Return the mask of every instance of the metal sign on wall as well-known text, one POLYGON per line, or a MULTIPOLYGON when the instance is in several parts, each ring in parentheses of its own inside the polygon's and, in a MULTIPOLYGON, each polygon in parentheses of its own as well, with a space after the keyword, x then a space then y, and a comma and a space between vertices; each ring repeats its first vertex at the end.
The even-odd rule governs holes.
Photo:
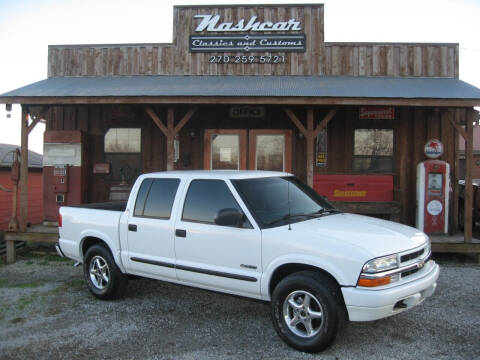
POLYGON ((292 34, 291 32, 301 31, 300 22, 295 19, 290 19, 286 21, 271 22, 269 21, 262 22, 257 20, 257 16, 253 16, 247 21, 242 18, 237 23, 231 22, 221 22, 220 15, 197 15, 193 18, 201 20, 195 29, 195 33, 208 32, 230 32, 236 34, 214 34, 190 35, 189 40, 189 48, 191 53, 208 52, 306 52, 306 41, 305 34, 292 34), (270 34, 272 32, 284 32, 281 34, 270 34), (262 34, 260 33, 269 32, 269 34, 262 34))
POLYGON ((190 52, 245 52, 254 51, 259 52, 263 51, 270 52, 306 52, 306 42, 304 34, 298 35, 256 35, 246 34, 244 35, 219 35, 215 36, 207 35, 194 35, 190 36, 190 52))
POLYGON ((359 119, 377 119, 392 120, 395 118, 395 114, 394 107, 360 107, 359 110, 359 119))

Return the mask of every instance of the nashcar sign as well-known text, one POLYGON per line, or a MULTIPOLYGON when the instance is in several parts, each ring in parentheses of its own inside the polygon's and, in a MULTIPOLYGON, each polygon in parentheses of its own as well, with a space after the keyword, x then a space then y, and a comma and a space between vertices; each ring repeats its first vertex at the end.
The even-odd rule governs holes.
POLYGON ((245 19, 240 19, 237 24, 230 22, 223 22, 219 24, 220 19, 219 15, 197 15, 193 17, 202 20, 195 30, 197 32, 201 32, 205 31, 210 32, 229 32, 268 31, 301 31, 300 22, 295 19, 290 19, 287 21, 283 21, 274 23, 269 21, 265 22, 258 22, 256 16, 251 17, 249 21, 245 24, 245 19))
POLYGON ((294 32, 302 30, 300 26, 300 22, 295 19, 289 19, 288 21, 270 22, 271 21, 262 22, 258 21, 256 16, 251 17, 248 22, 242 18, 237 23, 231 22, 220 22, 220 15, 197 15, 193 18, 200 19, 200 22, 194 32, 233 32, 238 34, 200 35, 190 35, 190 52, 244 52, 255 51, 259 52, 263 51, 270 52, 305 52, 306 46, 305 34, 257 34, 260 32, 294 32))

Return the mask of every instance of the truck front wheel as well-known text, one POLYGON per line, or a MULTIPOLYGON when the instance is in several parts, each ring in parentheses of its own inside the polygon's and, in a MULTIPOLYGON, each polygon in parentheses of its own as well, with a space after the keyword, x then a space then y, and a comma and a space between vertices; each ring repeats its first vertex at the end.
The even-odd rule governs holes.
POLYGON ((338 286, 326 276, 312 271, 302 271, 290 275, 283 279, 276 287, 272 296, 272 318, 274 326, 279 336, 289 345, 299 350, 307 352, 318 352, 329 346, 334 340, 339 328, 344 312, 338 286))
POLYGON ((104 246, 96 244, 90 247, 85 254, 83 267, 85 280, 91 293, 96 297, 103 300, 115 299, 122 296, 126 290, 128 278, 124 275, 116 265, 109 251, 104 246))

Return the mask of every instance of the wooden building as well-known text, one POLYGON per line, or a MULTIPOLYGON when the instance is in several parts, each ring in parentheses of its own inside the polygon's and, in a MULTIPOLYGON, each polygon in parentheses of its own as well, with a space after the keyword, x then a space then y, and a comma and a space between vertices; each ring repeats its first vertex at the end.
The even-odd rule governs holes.
MULTIPOLYGON (((466 158, 471 160, 473 123, 479 116, 473 107, 480 105, 480 90, 459 80, 459 45, 450 43, 329 43, 324 41, 324 7, 320 4, 309 5, 174 6, 174 42, 167 44, 127 44, 51 45, 48 50, 48 79, 0 95, 0 103, 22 104, 22 147, 28 143, 28 133, 39 119, 46 119, 46 131, 82 131, 87 154, 80 165, 85 168, 86 191, 83 198, 87 202, 109 201, 120 185, 129 187, 139 173, 177 169, 266 169, 290 171, 311 185, 322 175, 361 175, 370 176, 385 175, 389 183, 390 198, 379 201, 372 199, 335 199, 338 207, 354 212, 385 216, 409 225, 415 224, 416 165, 424 159, 424 144, 431 138, 441 139, 445 149, 441 159, 450 163, 453 188, 451 196, 451 229, 457 229, 458 133, 466 139, 466 158)), ((471 244, 471 230, 465 230, 465 249, 480 251, 479 244, 471 244)), ((467 160, 466 179, 471 179, 471 167, 467 160)), ((466 188, 470 198, 465 207, 471 206, 471 189, 466 188)), ((25 190, 27 181, 24 177, 22 183, 25 190)), ((468 214, 464 221, 472 222, 468 214)))
MULTIPOLYGON (((0 144, 0 232, 8 230, 12 218, 13 206, 12 196, 14 188, 14 181, 12 181, 12 176, 11 169, 14 157, 13 153, 19 148, 15 145, 5 144, 0 144)), ((43 220, 42 171, 42 155, 29 150, 28 163, 28 211, 27 224, 41 224, 43 220)), ((16 212, 18 217, 19 205, 17 201, 16 212)))

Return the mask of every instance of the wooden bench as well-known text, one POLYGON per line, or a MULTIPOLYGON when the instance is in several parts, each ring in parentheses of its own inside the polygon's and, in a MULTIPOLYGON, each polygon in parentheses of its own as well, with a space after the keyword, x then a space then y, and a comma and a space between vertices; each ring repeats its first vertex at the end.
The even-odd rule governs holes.
POLYGON ((52 226, 35 225, 27 228, 27 232, 5 232, 4 236, 6 245, 7 264, 14 263, 16 260, 16 251, 15 242, 23 241, 28 242, 50 243, 54 244, 58 241, 59 235, 58 231, 58 227, 52 226))
POLYGON ((401 206, 399 202, 353 202, 331 201, 332 204, 339 209, 345 212, 358 214, 371 215, 383 215, 389 220, 397 222, 400 222, 400 218, 401 206))

